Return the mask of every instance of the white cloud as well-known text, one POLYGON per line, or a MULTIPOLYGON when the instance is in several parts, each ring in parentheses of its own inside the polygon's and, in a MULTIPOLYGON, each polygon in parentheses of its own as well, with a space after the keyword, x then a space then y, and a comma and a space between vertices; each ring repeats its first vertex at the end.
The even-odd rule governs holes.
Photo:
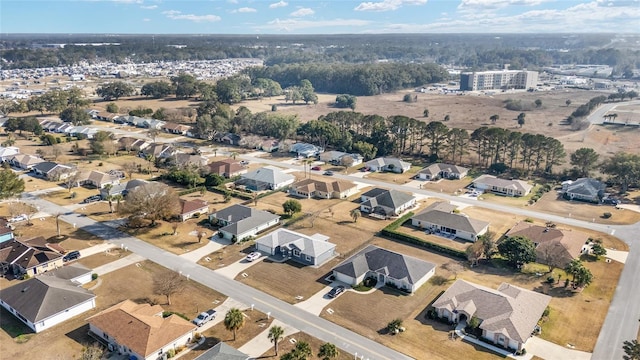
POLYGON ((238 0, 227 0, 228 3, 234 4, 238 4, 238 0))
POLYGON ((490 9, 500 8, 508 6, 533 6, 538 5, 551 0, 462 0, 460 4, 458 5, 458 9, 477 8, 492 8, 490 9))
POLYGON ((258 11, 254 8, 248 7, 243 7, 238 9, 233 11, 233 12, 244 13, 254 13, 258 11))
POLYGON ((184 14, 180 11, 174 10, 169 10, 161 12, 169 18, 175 20, 186 20, 196 22, 214 22, 222 20, 220 16, 210 14, 206 15, 184 14))
POLYGON ((397 10, 398 9, 405 5, 423 5, 427 3, 427 0, 381 0, 383 1, 367 2, 363 2, 354 8, 354 10, 359 11, 367 11, 380 12, 397 10))
POLYGON ((144 6, 139 6, 143 9, 152 10, 158 8, 158 6, 156 5, 146 5, 148 6, 142 5, 144 6))
POLYGON ((315 21, 295 19, 276 19, 269 22, 265 25, 255 27, 256 30, 267 30, 290 31, 294 31, 302 29, 315 28, 324 28, 324 30, 339 27, 360 27, 372 24, 372 22, 367 20, 353 19, 344 19, 322 20, 315 21))
POLYGON ((313 9, 309 8, 299 8, 299 9, 291 13, 290 15, 296 17, 301 17, 311 15, 312 15, 316 12, 313 9))
POLYGON ((284 7, 288 6, 288 3, 282 0, 276 3, 273 3, 269 5, 269 8, 273 9, 277 8, 284 7))
POLYGON ((148 18, 145 18, 141 21, 145 22, 149 22, 152 20, 148 18))

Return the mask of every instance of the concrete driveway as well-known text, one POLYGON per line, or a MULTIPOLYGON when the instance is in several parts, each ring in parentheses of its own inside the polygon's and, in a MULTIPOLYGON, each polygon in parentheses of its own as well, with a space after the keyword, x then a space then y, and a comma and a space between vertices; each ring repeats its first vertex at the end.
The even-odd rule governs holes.
POLYGON ((533 354, 547 360, 561 359, 572 360, 590 360, 592 356, 592 353, 574 350, 555 344, 533 335, 526 343, 525 347, 527 350, 527 354, 533 354))
POLYGON ((267 257, 263 255, 258 259, 251 262, 248 261, 244 258, 234 263, 216 270, 214 271, 228 278, 233 279, 239 274, 240 274, 250 267, 264 260, 267 257))
POLYGON ((320 315, 324 308, 330 304, 336 298, 331 298, 327 295, 330 290, 338 284, 332 284, 325 287, 307 299, 293 305, 297 307, 305 310, 312 314, 316 315, 320 315))
POLYGON ((225 239, 221 239, 217 236, 214 236, 207 240, 202 239, 209 242, 205 246, 189 252, 180 255, 180 257, 192 262, 197 262, 204 257, 232 243, 225 239))
MULTIPOLYGON (((270 327, 265 327, 265 330, 248 342, 238 349, 240 351, 250 356, 255 359, 260 358, 260 356, 269 350, 274 348, 273 343, 269 340, 268 336, 270 327)), ((272 326, 278 326, 282 327, 284 331, 283 338, 299 332, 299 330, 280 321, 275 318, 271 325, 272 326)))

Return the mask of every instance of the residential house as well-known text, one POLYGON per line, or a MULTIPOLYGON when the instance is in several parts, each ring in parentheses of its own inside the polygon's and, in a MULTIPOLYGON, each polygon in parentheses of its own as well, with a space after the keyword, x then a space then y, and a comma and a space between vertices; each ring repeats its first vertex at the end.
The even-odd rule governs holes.
POLYGON ((366 168, 370 171, 375 172, 387 172, 402 173, 409 170, 411 166, 411 164, 396 158, 381 157, 369 161, 365 163, 366 168))
POLYGON ((143 139, 132 137, 123 137, 119 139, 118 138, 117 142, 120 149, 127 151, 134 151, 139 152, 152 144, 143 139))
POLYGON ((50 181, 60 181, 65 179, 76 174, 77 170, 69 166, 59 164, 54 162, 45 161, 34 165, 31 170, 35 175, 40 176, 50 181))
POLYGON ((96 133, 101 130, 92 127, 82 126, 74 126, 65 129, 65 133, 66 133, 70 136, 74 137, 90 139, 93 139, 96 133))
POLYGON ((3 218, 0 218, 0 244, 14 239, 14 235, 12 226, 3 218))
POLYGON ((412 225, 421 229, 427 229, 429 232, 446 236, 453 236, 468 241, 475 242, 479 237, 487 232, 489 227, 489 223, 484 221, 473 219, 463 214, 455 212, 457 207, 447 202, 436 202, 425 209, 425 210, 411 218, 412 225))
POLYGON ((335 244, 328 242, 329 237, 320 234, 316 234, 309 236, 286 229, 280 228, 256 240, 255 245, 257 250, 279 258, 284 258, 293 260, 304 265, 320 266, 335 256, 335 244))
POLYGON ((562 189, 563 197, 570 200, 575 200, 586 201, 596 203, 600 203, 605 196, 606 184, 596 179, 590 178, 580 178, 575 181, 568 180, 562 183, 562 189))
POLYGON ((209 206, 207 201, 200 199, 186 200, 180 199, 181 208, 180 217, 183 222, 194 217, 196 215, 209 214, 209 206))
POLYGON ((415 206, 416 202, 416 198, 410 194, 394 190, 390 190, 378 188, 374 188, 361 195, 361 200, 360 211, 364 213, 368 213, 370 216, 385 219, 392 217, 398 216, 406 210, 415 206))
POLYGON ((10 165, 23 170, 30 170, 34 166, 45 161, 41 158, 36 156, 24 154, 18 154, 10 157, 8 161, 10 165))
POLYGON ((267 139, 262 141, 257 145, 257 149, 267 152, 273 152, 278 151, 280 147, 280 143, 278 140, 272 139, 267 139))
POLYGON ((196 360, 249 360, 251 356, 245 354, 221 341, 205 352, 194 359, 196 360))
POLYGON ((310 198, 331 199, 344 199, 358 192, 357 186, 353 183, 349 181, 332 179, 317 179, 309 178, 293 183, 290 187, 289 192, 291 195, 310 199, 310 198))
POLYGON ((216 224, 220 227, 218 231, 222 238, 233 240, 242 240, 248 237, 255 236, 260 232, 278 224, 280 220, 279 216, 271 213, 242 205, 233 205, 209 215, 209 219, 211 223, 216 224))
POLYGON ((502 283, 496 290, 463 280, 458 279, 432 304, 440 318, 445 318, 454 323, 469 321, 473 316, 479 320, 479 328, 482 332, 482 337, 500 346, 518 351, 523 349, 527 341, 532 335, 533 331, 551 299, 550 296, 517 287, 507 283, 502 283))
POLYGON ((0 243, 0 275, 7 275, 17 277, 24 274, 35 275, 49 271, 57 268, 63 266, 63 257, 62 253, 64 250, 54 244, 48 244, 42 236, 37 238, 23 240, 13 239, 0 243))
POLYGON ((78 182, 83 185, 88 185, 101 189, 108 185, 114 186, 120 183, 120 177, 94 170, 93 170, 87 174, 84 174, 83 178, 78 182))
POLYGON ((360 154, 352 153, 351 154, 339 151, 328 151, 320 154, 319 157, 320 161, 324 161, 325 163, 334 165, 339 166, 343 165, 343 158, 348 157, 354 160, 348 166, 355 166, 363 163, 363 158, 360 154))
POLYGON ((537 225, 523 221, 518 223, 505 234, 506 237, 522 236, 532 241, 536 248, 536 262, 563 268, 571 262, 571 260, 578 258, 584 253, 588 251, 588 245, 589 235, 580 231, 555 228, 537 225))
POLYGON ((127 182, 123 184, 121 183, 113 186, 109 188, 104 188, 100 189, 100 195, 102 199, 106 199, 110 196, 114 196, 119 195, 126 196, 127 193, 137 187, 148 183, 148 181, 141 179, 135 179, 127 182))
POLYGON ((207 165, 209 173, 218 175, 222 176, 226 178, 230 178, 241 175, 247 173, 247 168, 242 165, 239 160, 230 158, 228 159, 220 160, 207 165))
POLYGON ((242 138, 239 134, 227 132, 228 133, 217 133, 213 136, 213 140, 217 142, 223 143, 227 145, 237 146, 240 145, 241 140, 242 138))
POLYGON ((141 150, 138 156, 144 158, 152 157, 157 159, 168 158, 176 155, 179 151, 171 145, 162 143, 153 143, 141 150))
POLYGON ((485 192, 489 192, 501 195, 515 197, 520 197, 528 195, 533 187, 526 182, 521 180, 510 180, 498 178, 494 176, 485 174, 478 177, 472 183, 475 189, 485 192))
POLYGON ((467 174, 469 169, 460 166, 448 164, 440 163, 436 163, 424 168, 417 173, 417 178, 421 180, 425 180, 430 181, 437 180, 442 178, 447 179, 460 179, 464 178, 467 174))
POLYGON ((360 283, 367 278, 374 278, 378 284, 387 284, 410 292, 414 292, 435 274, 436 265, 432 263, 409 256, 372 245, 370 245, 346 260, 333 269, 332 272, 336 280, 354 286, 360 283))
POLYGON ((94 115, 93 118, 97 120, 104 121, 112 122, 113 120, 117 115, 115 114, 104 111, 100 111, 94 115))
POLYGON ((305 157, 303 158, 315 157, 324 151, 323 149, 314 145, 306 143, 294 143, 290 147, 288 152, 295 153, 297 157, 305 157))
POLYGON ((162 126, 162 130, 165 132, 173 134, 182 135, 186 135, 186 134, 190 129, 191 131, 191 126, 182 124, 167 122, 162 126))
POLYGON ((125 300, 87 319, 91 335, 107 343, 109 347, 132 359, 156 360, 163 357, 169 350, 188 345, 194 337, 197 327, 188 321, 177 315, 173 314, 165 318, 163 314, 164 309, 160 305, 138 304, 130 300, 125 300))
POLYGON ((177 153, 170 158, 169 157, 170 163, 180 168, 192 167, 201 168, 206 166, 208 162, 208 158, 201 155, 188 154, 184 153, 177 153))
POLYGON ((271 166, 266 166, 256 170, 243 174, 237 184, 242 185, 249 189, 254 191, 269 190, 276 190, 287 186, 291 184, 295 181, 295 177, 284 172, 279 168, 271 166))
POLYGON ((0 162, 4 162, 7 161, 14 156, 20 153, 20 149, 17 147, 10 146, 6 147, 0 146, 0 162))
POLYGON ((54 276, 58 278, 71 281, 80 285, 86 284, 92 281, 92 270, 77 262, 63 266, 50 271, 43 275, 50 276, 54 276))
POLYGON ((47 274, 34 277, 10 287, 0 290, 0 305, 30 328, 36 333, 43 331, 92 309, 96 307, 95 300, 96 296, 91 291, 84 288, 74 281, 53 276, 47 274))
POLYGON ((144 127, 155 130, 161 130, 162 128, 166 123, 165 121, 154 119, 145 119, 145 125, 144 127))

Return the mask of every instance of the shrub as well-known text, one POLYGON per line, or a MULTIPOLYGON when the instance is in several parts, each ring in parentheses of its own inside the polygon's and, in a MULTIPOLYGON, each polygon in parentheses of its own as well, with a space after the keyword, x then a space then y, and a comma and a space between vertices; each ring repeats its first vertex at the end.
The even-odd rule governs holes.
POLYGON ((181 313, 170 311, 163 311, 162 316, 164 318, 166 318, 172 315, 175 315, 180 317, 188 321, 191 321, 191 319, 185 315, 181 313))
POLYGON ((75 199, 77 197, 77 193, 76 192, 72 192, 70 195, 70 199, 75 199))
POLYGON ((550 313, 550 309, 551 310, 549 306, 547 306, 544 311, 542 315, 544 317, 548 317, 550 313))
POLYGON ((604 212, 602 217, 605 219, 608 219, 612 217, 612 213, 608 212, 604 212))
POLYGON ((444 276, 438 275, 433 275, 430 280, 432 284, 436 285, 437 286, 445 284, 448 280, 444 276))
POLYGON ((98 276, 100 276, 96 273, 92 273, 92 280, 94 280, 98 279, 98 276))
POLYGON ((172 358, 174 357, 176 353, 174 349, 169 349, 167 352, 167 358, 172 358))
POLYGON ((548 284, 552 284, 555 283, 555 278, 552 276, 548 276, 546 281, 548 284))
POLYGON ((527 218, 523 221, 530 223, 533 223, 534 222, 533 219, 529 218, 527 218))
POLYGON ((194 335, 194 339, 195 341, 199 341, 202 337, 201 333, 197 332, 194 335))
POLYGON ((277 111, 277 105, 275 104, 273 104, 271 108, 272 113, 273 112, 277 111))

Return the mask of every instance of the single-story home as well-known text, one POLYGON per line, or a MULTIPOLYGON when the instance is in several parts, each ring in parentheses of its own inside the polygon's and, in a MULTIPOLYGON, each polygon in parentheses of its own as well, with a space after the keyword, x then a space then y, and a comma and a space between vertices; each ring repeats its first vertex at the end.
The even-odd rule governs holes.
POLYGON ((225 160, 216 161, 207 165, 209 173, 216 174, 222 176, 226 178, 230 178, 241 175, 247 173, 247 168, 242 165, 239 160, 230 158, 225 160))
POLYGON ((208 158, 201 155, 190 154, 184 153, 177 153, 168 159, 171 164, 181 168, 192 167, 201 168, 206 166, 208 162, 208 158))
POLYGON ((108 346, 122 354, 129 355, 130 359, 156 360, 172 349, 174 350, 178 347, 189 345, 197 329, 195 325, 177 315, 173 314, 165 318, 163 314, 164 309, 160 305, 138 304, 130 300, 125 300, 87 319, 91 335, 110 345, 108 346))
POLYGON ((503 282, 497 290, 462 280, 458 278, 433 304, 437 315, 450 321, 456 323, 470 320, 473 316, 480 321, 479 327, 482 331, 482 337, 500 346, 518 351, 522 350, 526 342, 532 335, 534 329, 550 301, 551 297, 546 295, 517 287, 503 282))
POLYGON ((569 180, 562 182, 562 189, 563 197, 570 200, 575 200, 586 201, 596 203, 600 203, 605 196, 606 184, 596 179, 590 178, 580 178, 575 181, 569 180))
POLYGON ((354 166, 362 164, 364 158, 359 154, 355 153, 347 153, 339 151, 328 151, 320 154, 319 157, 320 161, 324 161, 325 163, 340 166, 344 163, 342 159, 346 157, 350 157, 353 160, 349 166, 354 166))
POLYGON ((427 229, 436 234, 452 235, 458 238, 474 242, 482 235, 488 231, 489 223, 484 221, 473 219, 463 214, 455 212, 457 207, 447 202, 436 202, 425 209, 425 210, 411 218, 412 225, 421 229, 427 229))
POLYGON ((241 240, 256 235, 260 232, 278 224, 280 220, 280 216, 271 213, 242 205, 236 204, 216 212, 209 215, 209 219, 211 223, 216 224, 220 227, 218 230, 222 237, 231 240, 241 240))
POLYGON ((335 244, 328 242, 329 237, 320 234, 316 234, 309 236, 286 229, 280 228, 256 240, 256 250, 266 253, 272 256, 287 258, 305 265, 320 266, 330 259, 335 256, 335 244))
POLYGON ((151 143, 143 139, 132 137, 123 137, 117 140, 117 145, 118 143, 120 149, 127 151, 135 151, 139 152, 149 146, 151 143))
POLYGON ((276 190, 287 186, 293 183, 296 180, 294 176, 284 172, 279 168, 272 166, 266 166, 242 175, 241 178, 237 183, 238 185, 242 185, 249 189, 254 191, 269 190, 276 190))
POLYGON ((77 170, 69 166, 64 165, 53 162, 45 161, 34 165, 31 170, 35 175, 40 176, 50 181, 60 181, 72 176, 77 173, 77 170))
POLYGON ((436 163, 422 169, 416 175, 418 179, 430 181, 437 180, 441 178, 448 179, 460 179, 464 178, 467 174, 469 169, 460 166, 448 164, 440 163, 436 163))
POLYGON ((304 143, 295 143, 290 146, 289 152, 294 153, 299 157, 309 158, 310 157, 316 157, 325 150, 321 148, 312 144, 304 143))
POLYGON ((494 176, 485 174, 478 177, 472 183, 475 189, 485 192, 489 192, 505 196, 520 197, 528 195, 533 187, 525 181, 519 180, 511 180, 498 178, 494 176))
POLYGON ((34 277, 10 287, 0 290, 0 305, 30 328, 37 333, 47 329, 94 308, 96 296, 90 291, 80 286, 76 282, 48 274, 34 277))
POLYGON ((0 218, 0 244, 14 239, 13 227, 3 218, 0 218))
POLYGON ((508 237, 522 236, 532 241, 536 248, 536 262, 563 268, 574 259, 578 258, 589 249, 587 243, 589 239, 589 235, 583 232, 575 230, 568 230, 537 225, 524 221, 519 222, 504 235, 508 237))
POLYGON ((117 184, 109 188, 104 188, 100 189, 100 195, 102 199, 106 199, 110 196, 114 196, 119 195, 126 196, 127 193, 137 187, 148 183, 148 181, 141 179, 134 179, 124 183, 117 184))
POLYGON ((409 170, 412 165, 408 162, 403 161, 397 158, 381 157, 369 161, 365 163, 366 168, 370 171, 375 172, 382 171, 398 173, 402 173, 409 170))
POLYGON ((168 122, 161 126, 162 130, 168 133, 180 135, 186 135, 186 134, 191 128, 191 126, 187 125, 169 122, 168 122))
POLYGON ((227 132, 229 133, 216 133, 213 137, 213 141, 224 143, 228 145, 233 145, 235 146, 240 145, 240 142, 242 138, 239 134, 233 133, 227 132))
POLYGON ((20 149, 18 147, 10 146, 6 147, 2 146, 0 146, 0 162, 4 162, 7 161, 12 157, 20 153, 20 149))
POLYGON ((340 264, 331 271, 336 280, 353 286, 357 285, 367 278, 372 277, 376 279, 378 284, 392 284, 399 289, 403 289, 409 292, 414 292, 435 274, 436 265, 432 263, 409 256, 372 245, 369 246, 357 253, 340 264))
POLYGON ((49 271, 57 268, 63 266, 63 255, 60 248, 54 244, 49 245, 43 237, 38 237, 32 239, 22 240, 14 239, 0 243, 0 274, 7 274, 17 276, 24 274, 35 275, 49 271))
POLYGON ((94 170, 93 170, 84 177, 84 178, 79 180, 79 183, 83 185, 88 185, 96 187, 97 189, 101 189, 108 185, 114 186, 120 183, 121 177, 94 170))
POLYGON ((50 276, 54 276, 61 279, 68 280, 78 284, 83 285, 88 283, 92 281, 92 270, 77 262, 75 262, 55 269, 47 272, 46 275, 50 276))
POLYGON ((385 219, 392 217, 398 216, 406 210, 416 205, 416 199, 413 195, 395 190, 390 190, 379 188, 374 188, 361 195, 361 200, 360 211, 364 213, 368 213, 370 216, 385 219))
POLYGON ((200 215, 209 213, 209 206, 207 201, 201 199, 197 199, 189 200, 180 199, 181 208, 180 217, 183 222, 194 217, 196 214, 200 215))
POLYGON ((31 155, 25 154, 18 154, 8 158, 10 159, 8 161, 11 166, 13 166, 23 170, 29 170, 35 165, 44 162, 45 160, 39 157, 31 155))
POLYGON ((257 144, 256 148, 263 151, 268 152, 273 152, 278 151, 280 147, 280 143, 278 140, 274 139, 266 139, 257 144))
POLYGON ((344 199, 358 192, 357 187, 355 184, 349 181, 332 179, 332 180, 308 178, 294 183, 290 187, 289 192, 291 195, 305 198, 312 198, 329 199, 333 198, 338 199, 344 199))
POLYGON ((151 156, 155 158, 169 158, 180 152, 177 149, 170 145, 162 143, 153 143, 146 147, 140 151, 139 157, 144 158, 151 156))
POLYGON ((249 360, 251 356, 245 354, 221 341, 211 348, 202 354, 198 356, 195 360, 249 360))

